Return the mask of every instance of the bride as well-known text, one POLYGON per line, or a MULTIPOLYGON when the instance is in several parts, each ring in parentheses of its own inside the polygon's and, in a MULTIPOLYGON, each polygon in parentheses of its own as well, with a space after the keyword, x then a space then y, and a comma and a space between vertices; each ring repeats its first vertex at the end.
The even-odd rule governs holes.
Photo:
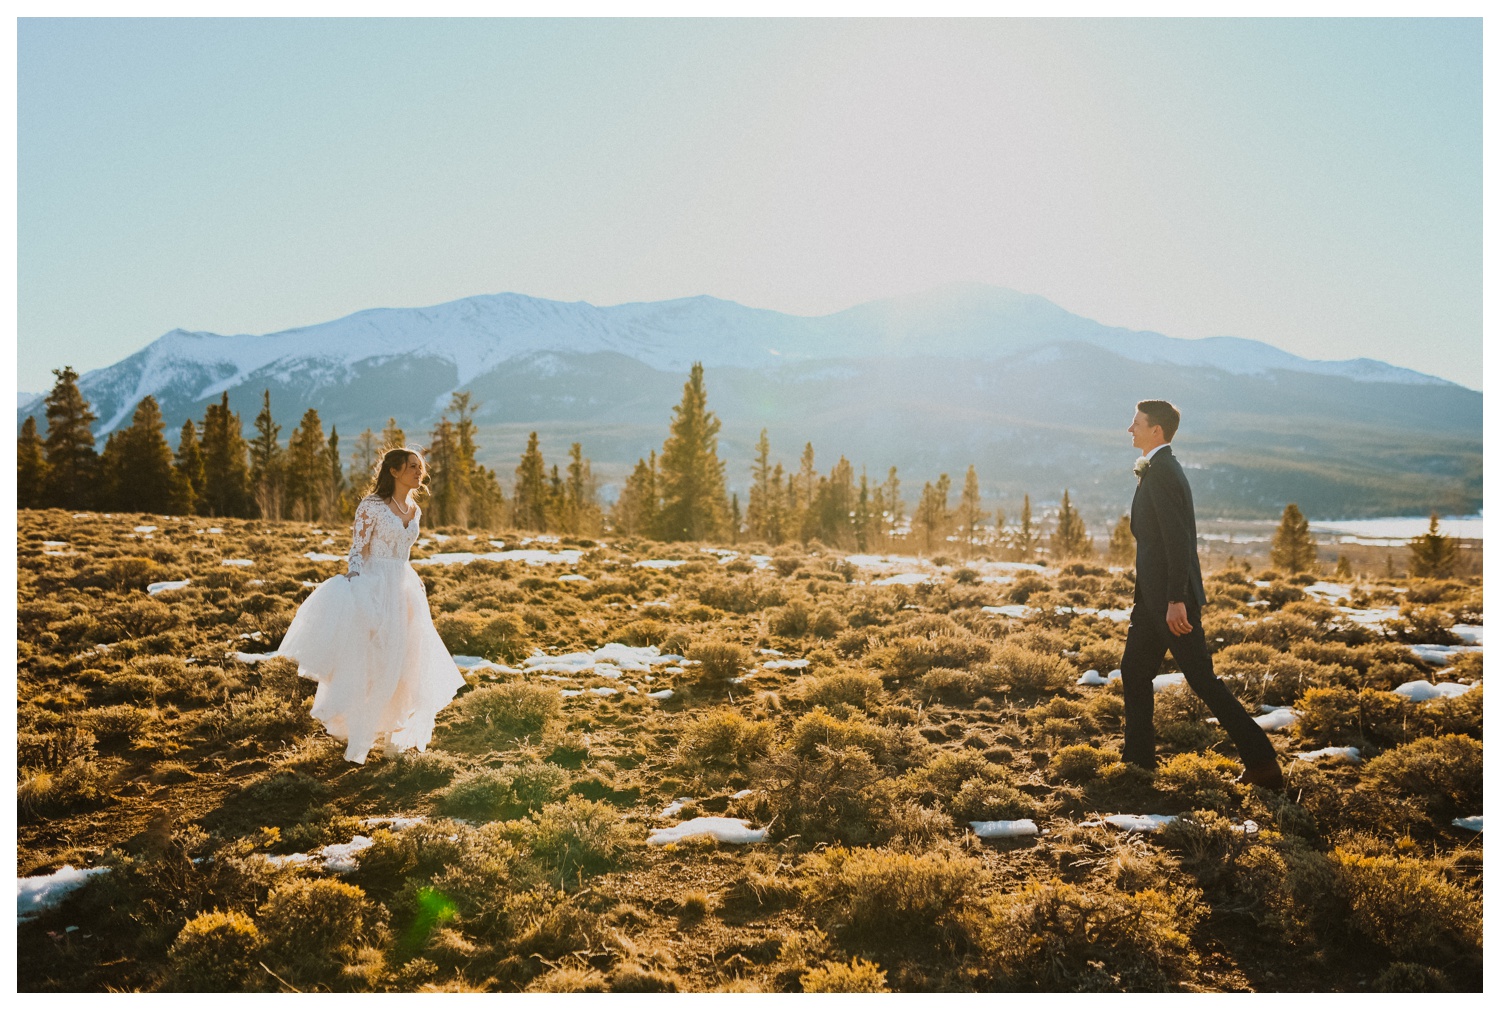
POLYGON ((387 450, 371 488, 356 510, 347 574, 324 581, 303 602, 284 637, 279 652, 297 660, 299 675, 318 682, 312 713, 333 737, 347 742, 345 759, 363 764, 371 747, 381 741, 398 752, 413 747, 423 751, 432 735, 436 715, 465 683, 433 625, 423 584, 408 560, 411 546, 418 536, 421 510, 412 499, 425 476, 425 463, 417 451, 409 447, 387 450))

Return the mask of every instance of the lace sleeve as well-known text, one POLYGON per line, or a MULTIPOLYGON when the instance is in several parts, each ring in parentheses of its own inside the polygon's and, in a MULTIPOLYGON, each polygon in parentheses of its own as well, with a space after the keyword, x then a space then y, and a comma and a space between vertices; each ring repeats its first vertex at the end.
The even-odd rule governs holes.
POLYGON ((360 574, 363 562, 369 551, 377 518, 374 512, 374 503, 367 500, 361 502, 356 512, 353 526, 351 550, 348 559, 348 572, 350 576, 360 574))

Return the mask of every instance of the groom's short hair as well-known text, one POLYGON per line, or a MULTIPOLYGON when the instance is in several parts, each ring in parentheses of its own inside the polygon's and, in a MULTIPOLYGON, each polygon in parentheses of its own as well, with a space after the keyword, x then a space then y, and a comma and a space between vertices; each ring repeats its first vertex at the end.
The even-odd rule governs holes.
POLYGON ((1137 403, 1137 410, 1145 414, 1150 424, 1161 427, 1166 441, 1170 443, 1180 425, 1180 411, 1166 400, 1144 400, 1137 403))

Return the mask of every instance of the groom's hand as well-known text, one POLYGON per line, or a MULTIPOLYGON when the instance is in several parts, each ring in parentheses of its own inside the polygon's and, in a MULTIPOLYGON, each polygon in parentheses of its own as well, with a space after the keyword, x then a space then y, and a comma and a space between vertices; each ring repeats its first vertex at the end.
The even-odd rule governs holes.
POLYGON ((1167 610, 1166 621, 1169 630, 1175 635, 1179 636, 1184 635, 1194 629, 1187 616, 1185 602, 1169 602, 1167 610))

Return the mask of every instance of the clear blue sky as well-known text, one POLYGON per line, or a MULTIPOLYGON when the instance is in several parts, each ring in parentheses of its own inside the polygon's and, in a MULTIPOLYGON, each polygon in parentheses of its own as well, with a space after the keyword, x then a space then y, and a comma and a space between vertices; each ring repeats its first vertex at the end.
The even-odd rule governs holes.
POLYGON ((1373 357, 1481 386, 1481 41, 1479 20, 191 20, 23 19, 18 27, 19 388, 40 392, 64 363, 84 371, 115 362, 173 327, 253 334, 327 320, 367 307, 423 305, 497 290, 604 304, 705 294, 804 315, 832 312, 863 301, 970 279, 1037 293, 1091 319, 1183 337, 1242 335, 1313 358, 1373 357))

